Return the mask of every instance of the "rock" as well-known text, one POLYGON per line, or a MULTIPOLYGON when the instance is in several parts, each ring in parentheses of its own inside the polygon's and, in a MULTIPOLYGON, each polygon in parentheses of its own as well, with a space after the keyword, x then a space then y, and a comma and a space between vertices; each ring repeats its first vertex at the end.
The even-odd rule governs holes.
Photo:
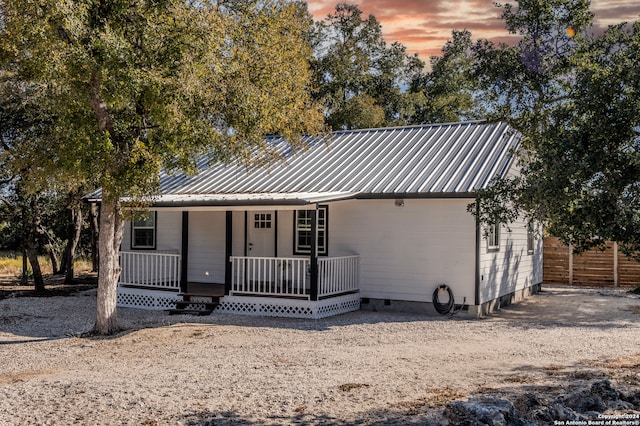
POLYGON ((594 412, 603 413, 607 408, 607 407, 600 396, 592 394, 590 390, 581 390, 558 398, 557 402, 579 413, 594 412))
POLYGON ((495 397, 481 397, 477 398, 472 398, 467 401, 454 401, 447 405, 444 414, 450 425, 475 425, 498 426, 524 426, 529 424, 518 418, 516 411, 512 403, 507 400, 495 397))
POLYGON ((513 404, 520 417, 527 420, 532 421, 536 424, 552 423, 559 418, 553 414, 552 411, 548 405, 548 401, 537 395, 532 393, 526 393, 517 397, 513 404))
POLYGON ((621 398, 632 404, 636 409, 640 409, 640 391, 637 391, 630 394, 624 396, 621 398))
POLYGON ((621 393, 612 387, 611 383, 607 380, 603 380, 598 382, 593 383, 591 387, 591 393, 600 397, 604 401, 615 401, 621 398, 621 393))

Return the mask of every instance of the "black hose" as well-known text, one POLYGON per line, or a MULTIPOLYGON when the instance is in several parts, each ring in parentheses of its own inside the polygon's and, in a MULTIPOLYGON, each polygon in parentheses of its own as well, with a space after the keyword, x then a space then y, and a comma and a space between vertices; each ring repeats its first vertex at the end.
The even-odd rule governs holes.
POLYGON ((434 307, 438 313, 444 315, 449 314, 453 310, 455 305, 454 300, 454 296, 452 291, 450 287, 445 284, 442 284, 435 289, 432 299, 434 307), (449 298, 448 303, 440 303, 439 298, 439 294, 440 290, 446 290, 448 294, 449 298))

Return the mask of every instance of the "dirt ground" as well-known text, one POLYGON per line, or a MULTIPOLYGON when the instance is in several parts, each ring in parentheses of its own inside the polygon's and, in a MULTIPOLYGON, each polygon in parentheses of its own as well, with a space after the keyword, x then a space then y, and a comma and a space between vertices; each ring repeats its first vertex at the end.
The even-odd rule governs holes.
POLYGON ((119 318, 126 331, 109 338, 80 337, 95 321, 95 289, 54 297, 8 297, 0 301, 0 425, 125 425, 400 424, 444 424, 442 413, 447 402, 483 394, 510 398, 525 392, 553 396, 607 377, 621 391, 640 387, 640 296, 618 290, 544 285, 542 293, 485 318, 471 319, 360 311, 321 320, 250 317, 215 313, 209 317, 169 316, 164 312, 120 308, 119 318))

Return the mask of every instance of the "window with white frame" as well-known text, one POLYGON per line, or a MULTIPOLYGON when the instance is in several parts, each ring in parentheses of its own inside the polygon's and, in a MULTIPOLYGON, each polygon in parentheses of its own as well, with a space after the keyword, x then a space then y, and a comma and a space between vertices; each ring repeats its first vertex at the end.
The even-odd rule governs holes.
MULTIPOLYGON (((311 218, 312 210, 298 210, 294 212, 294 254, 311 254, 311 218)), ((319 206, 317 212, 317 235, 318 255, 327 255, 327 238, 328 216, 328 206, 319 206)))
POLYGON ((489 225, 487 236, 487 249, 491 251, 495 251, 499 250, 500 246, 500 223, 497 221, 489 225))
POLYGON ((534 227, 533 222, 529 221, 527 224, 527 254, 531 255, 534 253, 535 241, 534 243, 535 237, 535 231, 534 227))
POLYGON ((132 221, 131 246, 134 249, 155 249, 156 245, 156 212, 148 212, 138 216, 132 221))

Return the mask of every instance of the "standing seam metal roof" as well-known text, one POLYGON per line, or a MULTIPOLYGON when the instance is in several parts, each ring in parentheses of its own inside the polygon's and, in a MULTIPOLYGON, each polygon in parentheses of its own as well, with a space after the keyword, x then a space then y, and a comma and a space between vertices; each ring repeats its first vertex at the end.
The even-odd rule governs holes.
MULTIPOLYGON (((264 168, 251 168, 235 165, 214 164, 207 167, 205 159, 199 165, 201 172, 193 176, 161 174, 161 196, 188 195, 197 201, 198 195, 231 194, 354 193, 362 195, 380 196, 398 194, 466 194, 486 187, 494 176, 505 176, 519 141, 518 135, 504 123, 463 122, 457 123, 334 132, 327 140, 309 138, 307 150, 286 157, 286 161, 264 168)), ((287 143, 278 137, 269 140, 282 152, 291 152, 287 143)))

